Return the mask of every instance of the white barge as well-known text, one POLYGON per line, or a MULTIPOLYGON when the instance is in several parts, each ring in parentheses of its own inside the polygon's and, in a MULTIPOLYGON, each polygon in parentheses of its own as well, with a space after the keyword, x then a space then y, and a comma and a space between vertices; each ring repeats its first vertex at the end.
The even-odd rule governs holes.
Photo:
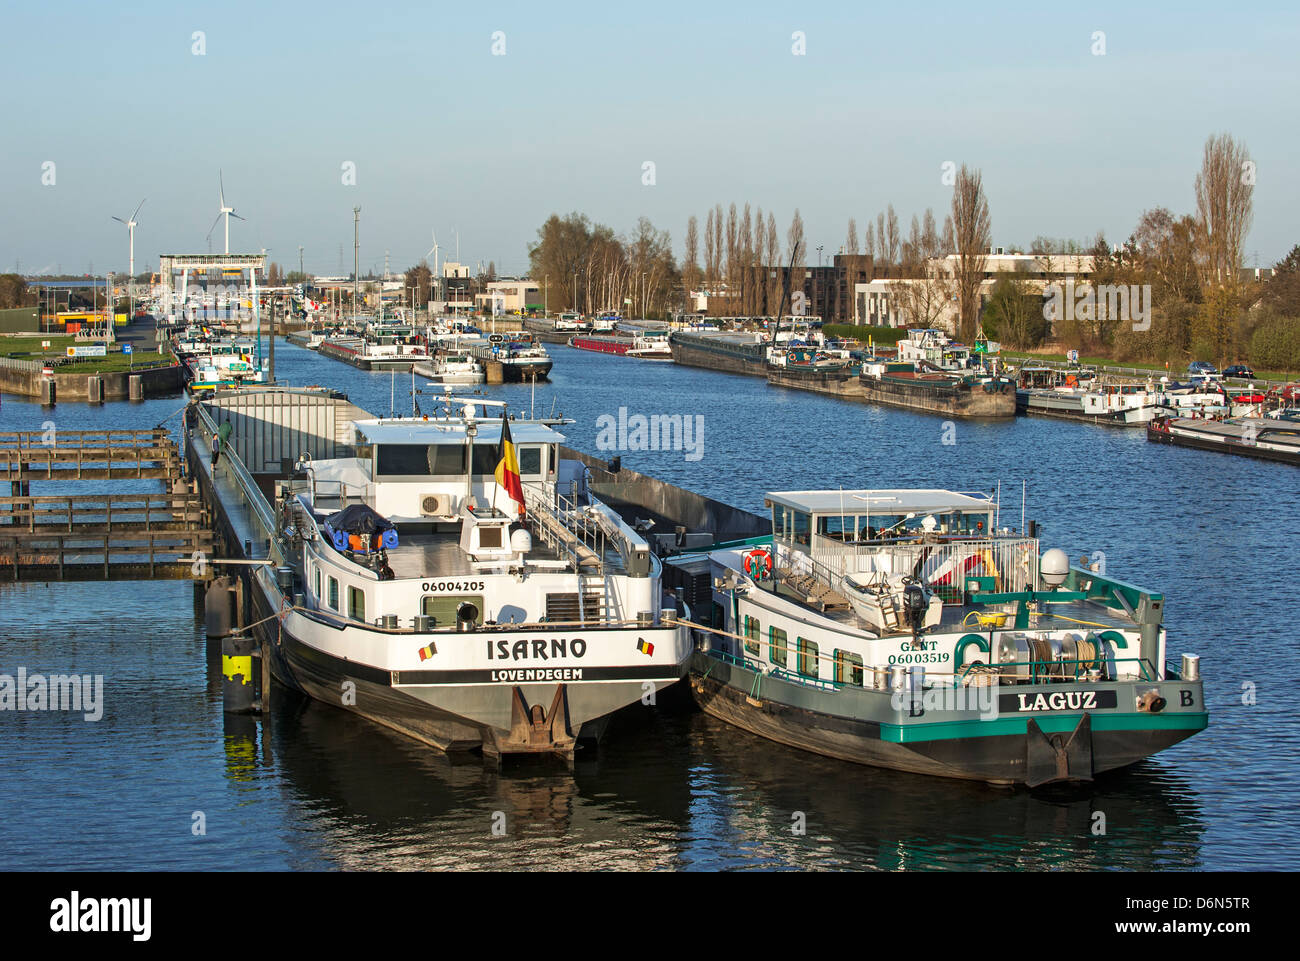
POLYGON ((298 435, 314 410, 292 391, 264 397, 220 395, 188 409, 188 460, 220 504, 227 541, 245 544, 243 561, 251 563, 252 618, 276 679, 325 703, 344 708, 445 751, 480 750, 488 755, 555 754, 571 758, 580 744, 598 741, 615 711, 638 702, 652 703, 656 692, 684 677, 690 654, 690 634, 678 623, 676 601, 661 589, 661 563, 645 540, 589 489, 585 465, 561 456, 563 436, 541 422, 511 421, 480 406, 454 404, 454 416, 376 419, 353 408, 298 435), (251 471, 238 454, 241 438, 274 434, 283 451, 301 445, 295 462, 271 456, 251 471), (214 464, 211 440, 226 424, 231 438, 214 464), (314 459, 306 452, 313 446, 336 455, 314 459), (269 421, 295 425, 288 434, 269 421))

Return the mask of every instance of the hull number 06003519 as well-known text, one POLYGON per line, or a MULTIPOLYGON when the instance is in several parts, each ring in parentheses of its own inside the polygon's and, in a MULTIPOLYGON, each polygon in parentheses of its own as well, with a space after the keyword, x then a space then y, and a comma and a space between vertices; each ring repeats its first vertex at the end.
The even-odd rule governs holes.
POLYGON ((444 592, 459 592, 482 591, 484 587, 484 581, 448 581, 444 582, 423 582, 421 586, 422 591, 431 593, 444 592))

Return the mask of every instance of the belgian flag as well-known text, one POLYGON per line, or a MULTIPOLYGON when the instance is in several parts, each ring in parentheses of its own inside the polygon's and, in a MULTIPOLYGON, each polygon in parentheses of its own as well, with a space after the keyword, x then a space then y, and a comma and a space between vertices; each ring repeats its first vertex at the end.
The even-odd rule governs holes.
POLYGON ((432 642, 429 646, 423 647, 419 650, 419 655, 420 661, 423 661, 434 656, 436 653, 436 645, 432 642))
POLYGON ((519 513, 524 511, 524 498, 519 469, 517 452, 510 435, 509 422, 503 409, 501 436, 495 478, 498 488, 519 505, 519 513))
POLYGON ((639 637, 635 648, 640 652, 649 656, 653 656, 654 647, 653 643, 648 642, 639 637))

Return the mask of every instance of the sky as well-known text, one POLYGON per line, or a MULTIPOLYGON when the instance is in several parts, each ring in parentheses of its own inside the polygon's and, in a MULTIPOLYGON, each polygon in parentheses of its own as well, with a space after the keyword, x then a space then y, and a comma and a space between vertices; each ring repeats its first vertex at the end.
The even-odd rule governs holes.
MULTIPOLYGON (((952 203, 943 165, 966 164, 982 171, 996 246, 1028 245, 1035 237, 1124 240, 1146 208, 1195 212, 1194 182, 1207 136, 1226 132, 1245 145, 1256 165, 1253 226, 1243 247, 1246 265, 1271 265, 1300 240, 1297 180, 1300 5, 1268 2, 1232 9, 1216 3, 731 3, 244 3, 18 3, 6 5, 0 37, 0 271, 84 273, 127 270, 127 218, 143 198, 135 234, 136 270, 156 269, 160 253, 206 253, 222 177, 227 204, 247 221, 230 221, 231 252, 258 252, 296 270, 300 244, 309 273, 351 273, 354 207, 360 206, 360 269, 406 269, 439 243, 439 258, 496 264, 499 275, 523 274, 539 226, 552 213, 579 211, 623 235, 644 215, 669 234, 680 257, 687 220, 721 202, 773 210, 782 238, 796 207, 805 221, 810 264, 841 249, 852 216, 860 230, 891 202, 906 233, 912 215, 933 207, 940 223, 952 203)), ((222 226, 216 225, 211 250, 223 250, 222 226)))

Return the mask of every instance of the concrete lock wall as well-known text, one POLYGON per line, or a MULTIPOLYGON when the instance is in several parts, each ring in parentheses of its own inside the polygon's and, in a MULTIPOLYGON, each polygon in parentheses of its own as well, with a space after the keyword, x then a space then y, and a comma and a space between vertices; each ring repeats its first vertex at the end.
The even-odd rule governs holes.
MULTIPOLYGON (((128 399, 130 395, 129 381, 132 376, 139 377, 144 397, 173 393, 184 387, 183 369, 178 365, 174 366, 95 374, 91 372, 73 373, 57 373, 57 367, 53 377, 56 384, 57 401, 91 401, 90 378, 99 377, 102 384, 102 400, 128 399)), ((29 397, 41 397, 42 365, 38 362, 16 361, 0 358, 0 390, 29 397)))

